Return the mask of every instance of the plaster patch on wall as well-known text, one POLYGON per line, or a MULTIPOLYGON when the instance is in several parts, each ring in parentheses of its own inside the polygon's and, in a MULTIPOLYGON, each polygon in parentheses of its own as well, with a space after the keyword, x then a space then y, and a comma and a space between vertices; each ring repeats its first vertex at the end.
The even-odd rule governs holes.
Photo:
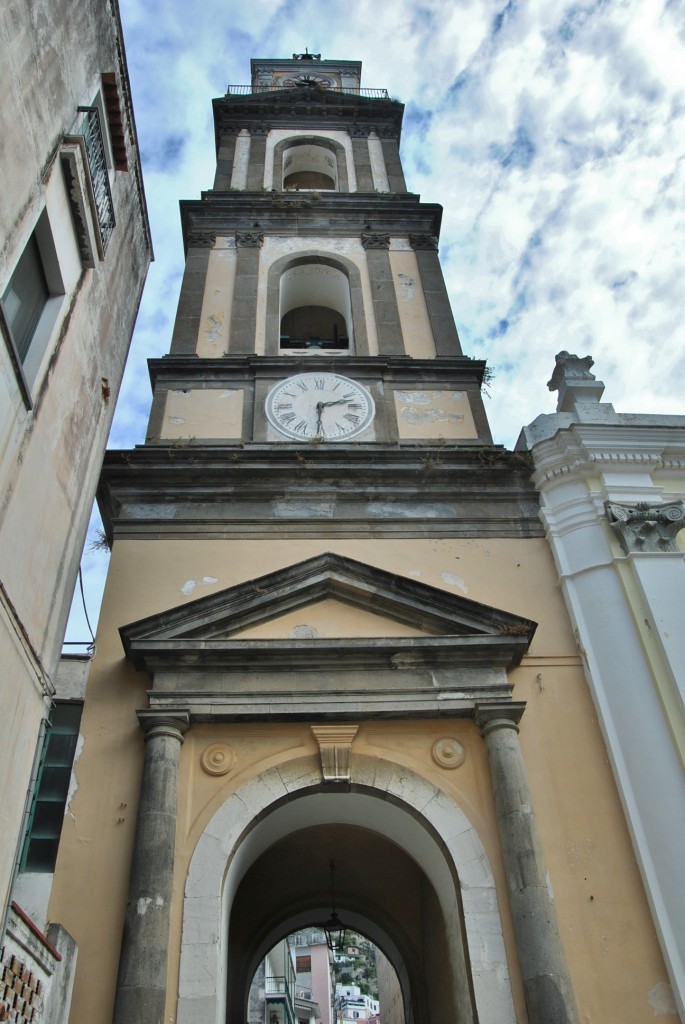
POLYGON ((665 1015, 672 1015, 677 1016, 677 1008, 671 985, 663 981, 658 983, 651 989, 647 993, 648 1002, 652 1007, 654 1012, 654 1016, 665 1015))
POLYGON ((415 405, 430 405, 434 399, 439 396, 442 392, 431 392, 417 391, 413 392, 397 391, 395 394, 398 401, 408 403, 415 405))
POLYGON ((412 302, 414 298, 415 280, 408 275, 400 273, 398 277, 400 285, 400 294, 403 299, 408 302, 412 302))
POLYGON ((276 501, 273 505, 273 511, 275 516, 285 518, 299 517, 332 518, 335 510, 335 503, 331 502, 305 502, 299 503, 284 501, 276 501))
POLYGON ((172 424, 176 425, 180 425, 186 422, 184 417, 172 416, 168 418, 172 424))
POLYGON ((204 576, 199 580, 189 579, 181 588, 181 593, 185 596, 190 595, 198 585, 212 585, 218 582, 218 578, 211 576, 204 576))
POLYGON ((303 624, 294 627, 290 632, 289 636, 293 639, 313 639, 320 638, 321 634, 315 627, 303 624))
POLYGON ((65 808, 65 816, 67 815, 75 822, 75 817, 71 809, 71 801, 78 791, 79 785, 76 773, 76 766, 84 746, 84 737, 79 733, 77 741, 70 779, 69 786, 65 808))
POLYGON ((405 505, 401 503, 369 503, 366 507, 366 514, 374 516, 388 518, 428 518, 432 519, 453 518, 457 515, 455 507, 446 505, 431 505, 427 506, 411 505, 405 505))
POLYGON ((223 313, 214 314, 207 317, 207 326, 205 330, 205 337, 209 342, 216 343, 221 340, 220 332, 225 320, 225 317, 223 313))
POLYGON ((442 572, 441 575, 442 580, 449 585, 459 587, 465 594, 468 593, 468 588, 463 579, 455 574, 448 572, 442 572))
POLYGON ((439 409, 431 409, 421 410, 407 406, 403 408, 400 413, 401 417, 405 422, 415 424, 452 423, 456 425, 462 424, 464 420, 463 416, 456 414, 447 413, 439 409))
POLYGON ((140 897, 137 902, 137 914, 142 917, 145 915, 149 905, 152 902, 151 897, 140 897))
POLYGON ((421 575, 421 571, 419 570, 412 570, 407 574, 411 577, 419 578, 421 575))

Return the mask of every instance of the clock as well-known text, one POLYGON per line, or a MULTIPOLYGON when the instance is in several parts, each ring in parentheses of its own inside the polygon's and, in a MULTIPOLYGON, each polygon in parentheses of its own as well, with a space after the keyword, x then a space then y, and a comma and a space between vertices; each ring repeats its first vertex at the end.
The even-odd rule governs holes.
POLYGON ((375 411, 373 398, 363 386, 351 379, 336 373, 308 372, 292 376, 273 387, 266 399, 266 414, 269 421, 278 431, 294 439, 333 441, 344 441, 358 435, 371 424, 375 411))

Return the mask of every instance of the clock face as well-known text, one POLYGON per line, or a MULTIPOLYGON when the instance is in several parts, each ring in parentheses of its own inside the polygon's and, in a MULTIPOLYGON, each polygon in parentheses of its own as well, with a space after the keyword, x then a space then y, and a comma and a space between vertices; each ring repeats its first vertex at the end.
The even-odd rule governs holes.
POLYGON ((335 373, 312 372, 295 375, 278 384, 270 391, 266 401, 266 413, 270 423, 282 433, 296 439, 331 441, 347 440, 361 433, 373 420, 375 410, 372 397, 366 389, 351 379, 335 373))

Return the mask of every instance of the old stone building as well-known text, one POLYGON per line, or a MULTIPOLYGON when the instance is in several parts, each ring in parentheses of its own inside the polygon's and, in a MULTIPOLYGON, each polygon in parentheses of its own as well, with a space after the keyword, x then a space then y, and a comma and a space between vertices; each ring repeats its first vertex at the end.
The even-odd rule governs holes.
POLYGON ((181 207, 187 261, 170 353, 152 361, 153 404, 145 444, 106 456, 99 497, 113 553, 81 727, 83 742, 58 857, 49 915, 63 922, 80 946, 71 1021, 243 1023, 252 976, 268 951, 288 933, 325 922, 330 914, 329 864, 335 858, 337 910, 342 921, 380 946, 399 979, 398 1024, 606 1021, 644 1022, 668 978, 585 674, 539 513, 531 455, 493 445, 481 397, 484 364, 462 353, 438 258, 441 208, 407 191, 399 155, 403 106, 380 89, 362 89, 359 63, 305 56, 252 62, 252 82, 214 101, 217 165, 213 189, 181 207))
POLYGON ((50 1012, 48 996, 56 959, 39 934, 45 928, 49 881, 56 854, 80 710, 79 700, 55 702, 56 680, 63 637, 103 453, 151 253, 151 246, 117 4, 83 0, 50 7, 33 2, 5 5, 0 16, 0 136, 1 141, 0 238, 0 664, 0 946, 2 950, 0 1019, 9 1004, 18 1021, 29 1002, 13 986, 28 971, 34 1005, 39 981, 44 1012, 50 1012))

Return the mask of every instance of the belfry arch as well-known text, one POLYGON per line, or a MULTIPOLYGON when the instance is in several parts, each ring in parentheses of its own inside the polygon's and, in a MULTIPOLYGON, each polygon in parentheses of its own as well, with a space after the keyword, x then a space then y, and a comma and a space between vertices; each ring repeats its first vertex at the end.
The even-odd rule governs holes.
POLYGON ((361 273, 355 263, 344 256, 317 250, 305 250, 296 256, 288 255, 276 260, 269 268, 267 282, 265 351, 268 356, 280 354, 281 323, 284 314, 297 306, 307 305, 328 307, 343 320, 348 332, 348 353, 359 355, 368 355, 368 340, 362 293, 361 273), (293 274, 305 275, 306 279, 304 289, 310 291, 310 297, 305 303, 301 294, 297 299, 293 274), (292 295, 290 307, 288 300, 288 292, 292 295), (321 276, 321 281, 317 283, 317 275, 321 276))
MULTIPOLYGON (((349 790, 322 785, 319 766, 302 757, 269 769, 247 782, 213 812, 198 839, 189 867, 185 891, 179 987, 178 1020, 240 1024, 250 981, 261 956, 283 935, 329 916, 327 833, 340 839, 342 852, 352 848, 356 838, 362 851, 386 855, 393 874, 412 879, 409 893, 394 892, 395 905, 379 891, 374 898, 360 886, 340 884, 339 907, 352 927, 358 927, 385 952, 397 972, 403 992, 406 1024, 432 1024, 446 1013, 461 1024, 513 1024, 515 1017, 493 874, 479 835, 462 810, 433 784, 412 771, 373 757, 362 755, 353 757, 349 790), (416 905, 423 924, 435 937, 435 946, 412 929, 406 910, 400 913, 396 904, 416 905), (292 865, 310 841, 312 846, 293 885, 285 885, 276 865, 292 865), (246 910, 260 888, 262 906, 253 913, 246 910), (312 871, 311 885, 305 885, 305 868, 312 871)), ((370 873, 370 886, 380 882, 383 862, 370 873)))

